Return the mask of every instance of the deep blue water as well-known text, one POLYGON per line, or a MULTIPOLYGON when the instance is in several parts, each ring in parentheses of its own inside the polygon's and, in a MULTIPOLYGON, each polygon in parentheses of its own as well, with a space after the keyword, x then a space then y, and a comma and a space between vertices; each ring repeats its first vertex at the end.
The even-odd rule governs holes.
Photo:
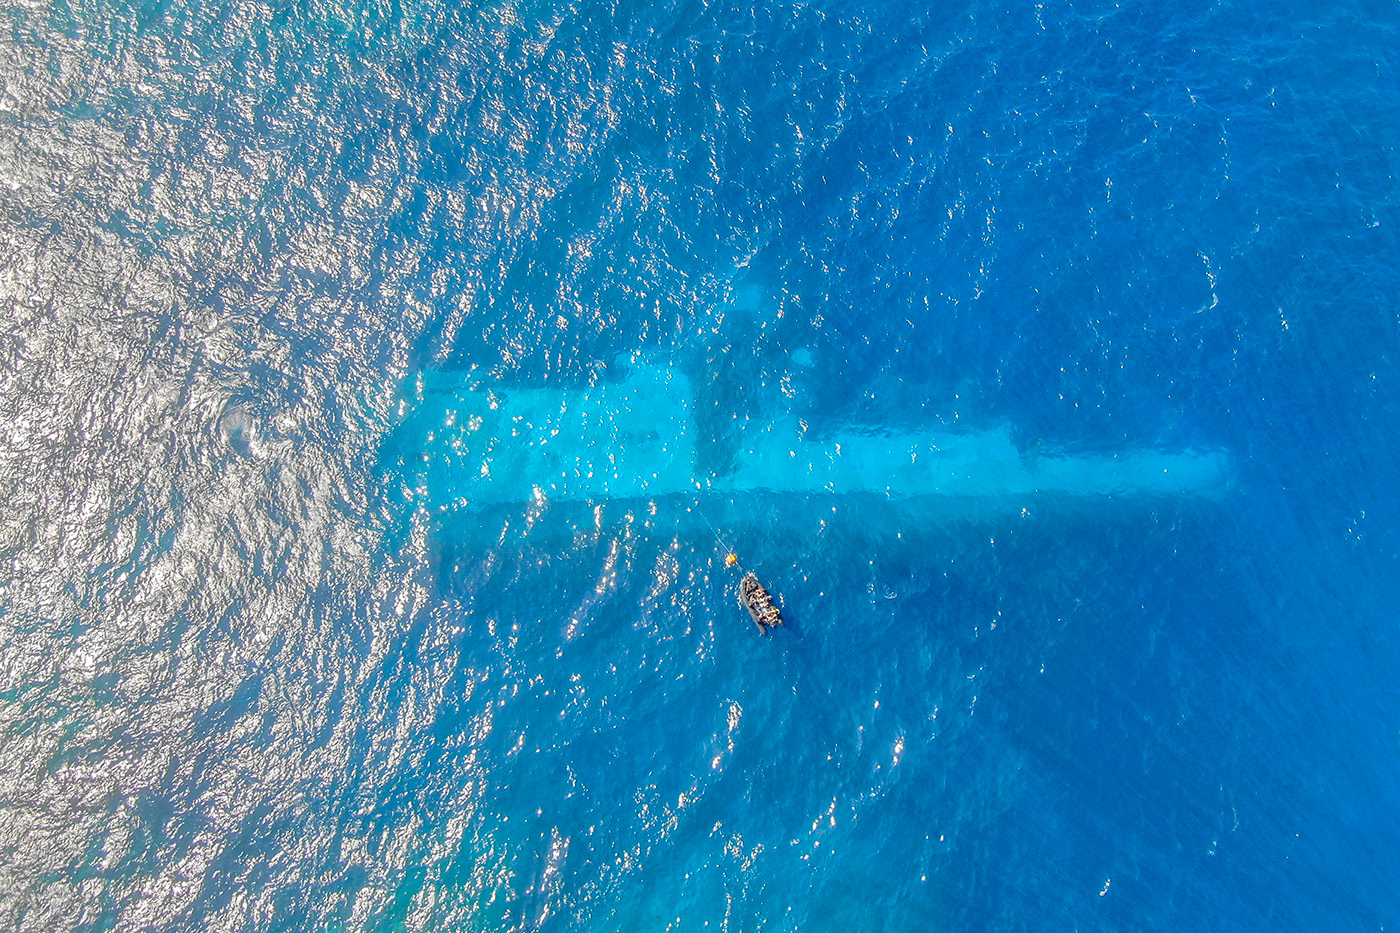
MULTIPOLYGON (((787 930, 1381 930, 1400 926, 1400 15, 1394 3, 778 3, 144 3, 35 0, 6 7, 0 38, 0 930, 787 930), (684 381, 699 490, 587 500, 459 501, 465 466, 419 465, 471 385, 516 400, 625 384, 630 359, 684 381), (818 438, 866 437, 864 453, 919 437, 1009 436, 1026 463, 1197 452, 1227 464, 1228 482, 1206 490, 909 496, 770 489, 718 494, 761 426, 782 415, 818 438), (782 597, 789 625, 762 639, 735 602, 730 548, 782 597)), ((668 437, 644 430, 572 442, 564 457, 585 466, 668 437)))

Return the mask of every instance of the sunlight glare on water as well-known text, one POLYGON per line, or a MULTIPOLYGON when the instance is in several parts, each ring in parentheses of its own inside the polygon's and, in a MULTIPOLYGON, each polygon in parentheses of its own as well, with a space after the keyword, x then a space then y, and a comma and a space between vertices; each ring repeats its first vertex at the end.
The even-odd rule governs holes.
POLYGON ((1377 929, 1395 925, 1396 777, 1400 772, 1395 605, 1400 521, 1393 494, 1400 384, 1395 178, 1400 148, 1396 9, 1361 3, 1308 11, 1217 4, 992 6, 633 4, 69 4, 36 0, 6 10, 0 64, 0 929, 22 931, 1377 929), (761 637, 735 596, 747 569, 778 595, 786 625, 761 637))

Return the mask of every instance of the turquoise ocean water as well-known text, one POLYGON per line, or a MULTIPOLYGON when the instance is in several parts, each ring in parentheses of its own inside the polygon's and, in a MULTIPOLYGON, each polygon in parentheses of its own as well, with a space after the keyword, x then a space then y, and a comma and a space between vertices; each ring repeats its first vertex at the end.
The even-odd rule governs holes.
POLYGON ((91 931, 1370 931, 1400 927, 1400 15, 1395 3, 859 3, 323 2, 18 0, 4 8, 0 47, 0 930, 91 931), (788 625, 762 638, 736 603, 731 551, 780 595, 788 625))

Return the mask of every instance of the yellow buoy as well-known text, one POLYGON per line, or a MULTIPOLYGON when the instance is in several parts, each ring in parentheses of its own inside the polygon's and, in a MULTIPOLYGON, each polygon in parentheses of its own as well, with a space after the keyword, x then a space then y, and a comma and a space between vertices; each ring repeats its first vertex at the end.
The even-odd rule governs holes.
POLYGON ((738 563, 738 559, 737 554, 731 553, 726 556, 725 561, 726 567, 732 567, 738 563))

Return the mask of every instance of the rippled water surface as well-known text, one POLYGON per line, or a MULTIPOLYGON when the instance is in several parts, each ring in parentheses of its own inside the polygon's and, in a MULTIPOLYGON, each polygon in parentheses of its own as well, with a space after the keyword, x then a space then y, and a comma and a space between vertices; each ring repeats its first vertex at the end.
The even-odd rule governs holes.
POLYGON ((13 931, 522 930, 1379 930, 1400 924, 1400 499, 1400 9, 1393 4, 905 3, 211 3, 18 0, 0 21, 0 928, 13 931), (731 550, 781 597, 788 625, 762 638, 735 601, 731 550))

